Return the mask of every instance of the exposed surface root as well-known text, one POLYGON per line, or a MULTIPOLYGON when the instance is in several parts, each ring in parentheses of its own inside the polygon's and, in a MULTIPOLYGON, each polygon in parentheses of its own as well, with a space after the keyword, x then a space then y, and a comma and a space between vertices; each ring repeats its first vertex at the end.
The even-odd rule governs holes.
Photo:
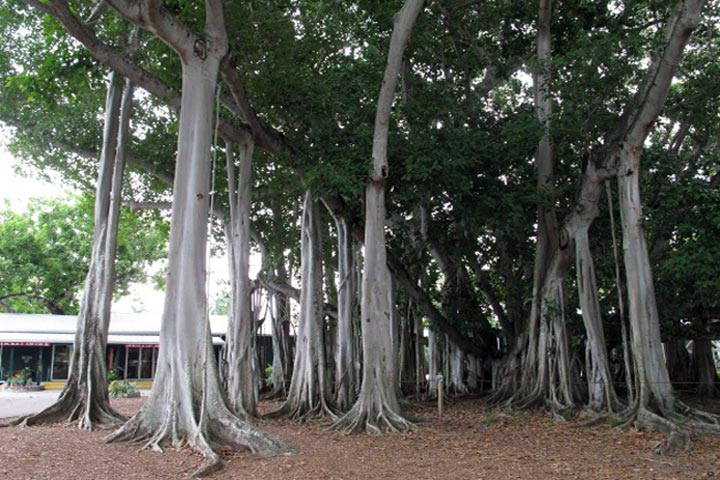
POLYGON ((342 433, 348 434, 365 432, 369 434, 377 435, 389 432, 406 432, 415 428, 415 425, 405 418, 383 405, 379 407, 374 405, 366 405, 366 402, 358 401, 352 409, 343 416, 334 422, 331 428, 342 433))
POLYGON ((95 398, 88 399, 77 391, 77 387, 73 384, 68 384, 58 400, 53 404, 38 413, 21 417, 9 423, 9 426, 27 427, 46 424, 64 422, 70 424, 75 424, 81 429, 87 430, 115 428, 123 424, 126 418, 112 409, 108 402, 95 398))
POLYGON ((262 400, 283 400, 287 398, 287 390, 282 388, 276 388, 271 391, 261 395, 260 398, 262 400))
POLYGON ((117 430, 105 438, 107 443, 123 441, 143 444, 141 448, 162 451, 164 447, 181 448, 187 446, 203 455, 207 461, 203 467, 193 473, 194 478, 208 476, 222 468, 223 464, 215 449, 219 447, 228 447, 234 449, 247 449, 254 453, 265 455, 275 455, 295 453, 295 451, 283 442, 261 431, 234 415, 223 405, 215 405, 215 409, 208 409, 201 412, 199 421, 187 410, 179 408, 173 403, 159 412, 147 406, 117 430))
POLYGON ((693 446, 691 435, 708 434, 720 435, 720 416, 692 408, 678 401, 673 411, 666 412, 662 415, 655 413, 644 407, 641 407, 623 412, 619 417, 622 422, 617 428, 625 428, 630 425, 640 428, 644 428, 666 433, 668 437, 652 449, 655 454, 662 455, 670 455, 680 449, 692 450, 693 446))
POLYGON ((677 431, 672 431, 668 437, 655 446, 652 450, 656 455, 671 455, 680 449, 687 451, 693 450, 694 446, 689 434, 687 432, 677 431))
POLYGON ((210 462, 193 473, 192 476, 198 478, 202 478, 211 475, 216 472, 222 469, 224 466, 223 462, 218 458, 214 459, 216 460, 210 462))
POLYGON ((302 422, 324 418, 328 418, 333 421, 339 417, 334 409, 323 399, 318 400, 314 405, 309 402, 304 401, 294 402, 288 399, 279 410, 265 415, 268 418, 287 418, 295 421, 302 422))

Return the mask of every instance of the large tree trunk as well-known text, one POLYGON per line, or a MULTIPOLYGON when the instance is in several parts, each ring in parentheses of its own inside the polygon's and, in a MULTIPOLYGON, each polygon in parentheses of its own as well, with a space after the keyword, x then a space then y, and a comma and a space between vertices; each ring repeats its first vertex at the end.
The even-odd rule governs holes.
POLYGON ((362 285, 361 316, 363 351, 363 376, 359 398, 351 410, 334 424, 334 428, 345 431, 366 431, 376 433, 409 429, 412 425, 401 415, 397 395, 396 372, 390 371, 387 367, 396 367, 395 354, 392 341, 394 327, 391 323, 391 308, 388 293, 392 288, 386 257, 385 236, 385 183, 388 176, 387 146, 391 111, 404 51, 414 24, 424 4, 424 0, 407 0, 395 17, 383 82, 378 99, 373 142, 373 167, 370 173, 365 193, 365 258, 362 285))
POLYGON ((347 222, 343 217, 334 216, 337 229, 338 247, 338 266, 339 282, 337 300, 337 342, 335 354, 335 362, 336 372, 335 376, 336 406, 342 412, 349 410, 355 400, 356 382, 354 361, 354 329, 353 306, 355 302, 355 293, 356 289, 355 280, 354 255, 352 239, 347 222))
POLYGON ((624 290, 622 279, 615 224, 614 205, 612 198, 612 188, 610 182, 605 182, 610 220, 613 251, 615 269, 616 287, 618 299, 618 314, 621 330, 621 340, 622 344, 625 382, 627 389, 627 403, 633 406, 635 393, 634 382, 635 371, 632 364, 628 322, 625 311, 624 290))
MULTIPOLYGON (((656 57, 633 101, 627 108, 605 143, 607 147, 587 160, 579 196, 580 202, 576 205, 566 222, 567 241, 561 242, 555 253, 555 259, 562 255, 562 250, 569 244, 588 205, 584 204, 585 192, 596 189, 592 183, 601 182, 617 174, 619 178, 623 226, 627 231, 625 242, 625 267, 628 274, 628 295, 635 297, 630 301, 631 334, 638 375, 637 384, 644 383, 640 388, 642 395, 635 417, 642 423, 660 427, 670 427, 669 423, 658 417, 649 415, 651 403, 664 415, 673 413, 668 409, 672 403, 665 365, 660 360, 662 353, 657 351, 660 345, 659 330, 652 286, 647 250, 642 232, 638 178, 639 158, 643 143, 665 100, 674 74, 690 35, 698 23, 703 0, 681 0, 668 22, 668 36, 662 52, 656 57), (642 367, 636 362, 643 362, 642 367)), ((503 372, 511 376, 514 358, 502 363, 503 372)), ((529 341, 529 348, 534 348, 535 342, 529 341)), ((532 363, 532 356, 524 366, 532 363)), ((595 209, 597 200, 591 202, 595 209)))
POLYGON ((698 383, 696 391, 697 395, 703 398, 709 398, 714 399, 720 396, 719 382, 713 354, 713 348, 711 340, 703 337, 693 339, 694 347, 694 360, 698 383))
POLYGON ((588 404, 589 408, 597 411, 602 410, 613 410, 619 407, 619 402, 616 395, 611 376, 610 365, 603 329, 595 273, 588 232, 589 221, 575 232, 576 269, 578 293, 582 315, 587 337, 587 345, 589 349, 588 382, 588 404))
POLYGON ((537 228, 531 309, 528 327, 528 338, 527 353, 522 371, 522 384, 526 389, 543 375, 542 367, 544 362, 536 363, 539 357, 545 357, 545 352, 539 351, 541 330, 542 292, 546 274, 549 269, 553 251, 558 247, 558 226, 553 199, 554 193, 553 182, 554 162, 552 144, 550 134, 550 124, 552 113, 552 99, 550 89, 551 32, 552 6, 551 0, 539 0, 538 28, 536 41, 537 57, 540 67, 534 76, 535 92, 534 100, 537 117, 544 127, 544 132, 538 145, 535 157, 536 181, 538 192, 544 200, 537 206, 537 228))
POLYGON ((669 376, 675 388, 682 390, 688 390, 695 377, 693 370, 693 364, 690 355, 686 346, 688 340, 681 338, 673 337, 669 337, 665 343, 665 357, 669 376))
POLYGON ((627 283, 630 322, 632 334, 634 360, 638 373, 637 384, 640 406, 657 410, 665 415, 672 412, 674 402, 670 380, 664 360, 653 280, 643 225, 642 209, 639 184, 641 147, 627 145, 622 152, 618 174, 619 200, 623 233, 623 243, 625 270, 627 283))
POLYGON ((428 369, 428 396, 433 399, 437 393, 438 377, 441 372, 441 357, 439 337, 440 334, 436 333, 434 330, 430 329, 428 333, 429 362, 428 369))
MULTIPOLYGON (((336 353, 338 338, 338 320, 337 316, 327 315, 324 318, 324 323, 323 327, 325 355, 324 360, 325 362, 326 380, 330 390, 334 393, 333 387, 337 385, 336 378, 336 353)), ((331 305, 338 305, 338 286, 335 281, 337 270, 333 264, 333 248, 324 249, 323 263, 325 266, 324 271, 324 280, 323 297, 326 302, 331 305)), ((327 223, 322 221, 323 230, 321 236, 321 241, 324 245, 329 243, 331 226, 327 223)))
POLYGON ((288 344, 285 335, 283 324, 285 317, 281 306, 284 299, 280 298, 281 294, 276 293, 272 293, 270 298, 271 308, 271 319, 272 323, 271 328, 273 357, 272 372, 272 391, 269 397, 277 397, 284 398, 287 394, 285 371, 286 360, 288 353, 288 344))
MULTIPOLYGON (((272 291, 270 300, 272 307, 271 313, 272 327, 273 361, 272 390, 266 397, 271 398, 277 398, 286 399, 288 382, 291 377, 292 358, 290 358, 290 311, 289 298, 285 293, 278 291, 272 291)), ((288 284, 288 278, 284 255, 281 251, 276 258, 272 259, 274 265, 271 270, 271 278, 281 284, 288 284)), ((273 216, 280 219, 282 214, 273 196, 270 206, 273 216)), ((274 234, 278 237, 282 236, 285 227, 280 221, 273 224, 274 234)))
MULTIPOLYGON (((554 162, 550 128, 552 112, 552 99, 550 89, 551 34, 552 0, 539 0, 538 8, 537 47, 538 70, 534 75, 535 96, 534 101, 537 119, 544 126, 544 132, 539 142, 535 155, 536 183, 538 193, 542 199, 537 206, 537 224, 533 281, 530 314, 523 333, 519 335, 509 354, 493 364, 493 395, 490 401, 499 401, 522 406, 546 402, 551 403, 549 394, 553 390, 548 369, 556 361, 548 356, 554 329, 551 324, 565 320, 558 316, 557 295, 561 296, 562 281, 567 272, 567 259, 564 251, 558 258, 559 233, 555 209, 553 181, 554 162)), ((560 344, 567 343, 562 329, 558 329, 560 344)), ((563 369, 570 367, 564 359, 559 359, 563 369)))
POLYGON ((653 414, 660 413, 662 417, 678 420, 668 372, 664 361, 660 335, 659 320, 647 246, 643 226, 643 218, 639 184, 640 168, 640 157, 645 140, 667 97, 671 82, 689 38, 699 21, 704 0, 680 0, 668 25, 668 33, 663 52, 654 61, 650 69, 650 74, 637 94, 637 107, 624 116, 627 123, 618 142, 617 165, 618 192, 623 232, 623 245, 628 297, 628 306, 634 362, 637 375, 635 380, 637 416, 640 422, 659 428, 675 429, 676 425, 653 414))
POLYGON ((448 359, 450 374, 448 386, 455 394, 465 394, 469 391, 464 381, 465 363, 465 355, 462 350, 451 342, 449 340, 448 342, 450 354, 448 359))
POLYGON ((320 216, 318 204, 312 197, 312 193, 309 189, 305 195, 301 233, 301 277, 302 285, 300 297, 300 312, 296 340, 296 351, 292 377, 287 399, 276 415, 287 416, 294 419, 301 420, 327 415, 334 416, 330 403, 330 386, 327 380, 325 358, 323 318, 322 275, 322 250, 320 216))
POLYGON ((95 202, 93 247, 77 327, 68 380, 57 402, 37 414, 18 419, 13 424, 32 425, 61 421, 76 422, 79 428, 91 430, 96 427, 108 427, 120 425, 124 418, 110 407, 108 395, 107 371, 105 354, 106 350, 114 281, 117 233, 126 147, 128 138, 133 88, 131 83, 127 82, 123 92, 117 74, 111 73, 109 77, 102 150, 99 163, 95 202))
MULTIPOLYGON (((567 335, 565 310, 566 306, 564 283, 566 273, 563 268, 559 267, 548 272, 545 285, 542 292, 540 333, 538 343, 538 351, 539 372, 535 390, 537 397, 555 409, 560 409, 572 406, 574 402, 570 377, 570 358, 567 335), (545 361, 540 357, 546 357, 545 361)), ((532 395, 531 400, 527 404, 535 403, 532 395)))
POLYGON ((250 141, 240 146, 240 154, 237 172, 237 185, 235 180, 236 170, 233 144, 229 143, 226 146, 228 189, 230 208, 230 219, 226 226, 231 290, 231 304, 226 345, 228 369, 227 376, 228 397, 232 408, 242 418, 255 417, 257 403, 253 360, 255 356, 253 341, 255 334, 255 323, 253 318, 251 302, 251 286, 249 276, 250 236, 250 215, 252 188, 252 160, 254 144, 250 141))
POLYGON ((425 376, 426 372, 425 353, 424 330, 422 318, 418 311, 413 313, 414 323, 413 327, 415 342, 414 352, 415 354, 415 395, 419 398, 425 388, 426 382, 425 376))
POLYGON ((151 394, 143 408, 108 440, 144 441, 145 445, 158 449, 165 445, 176 447, 188 445, 202 453, 211 463, 196 475, 207 474, 223 465, 214 450, 214 446, 245 447, 254 452, 269 454, 288 452, 287 446, 239 419, 226 404, 226 397, 219 384, 218 371, 211 339, 207 307, 206 274, 207 223, 209 206, 210 162, 214 96, 220 60, 227 48, 222 8, 219 1, 211 0, 206 1, 206 30, 202 38, 192 34, 157 2, 143 1, 141 9, 132 8, 123 2, 110 0, 111 5, 128 19, 149 29, 178 52, 182 63, 182 98, 179 128, 177 162, 174 188, 165 304, 160 334, 160 345, 157 371, 151 394))

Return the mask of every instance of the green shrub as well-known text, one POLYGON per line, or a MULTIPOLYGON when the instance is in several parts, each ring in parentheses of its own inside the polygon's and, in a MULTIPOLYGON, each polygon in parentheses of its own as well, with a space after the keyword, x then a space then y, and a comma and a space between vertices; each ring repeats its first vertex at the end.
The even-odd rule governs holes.
POLYGON ((107 374, 107 379, 108 383, 112 383, 114 381, 119 380, 119 376, 117 372, 114 370, 109 370, 107 374))
POLYGON ((120 380, 114 380, 109 383, 108 389, 110 397, 115 398, 124 398, 130 396, 135 396, 138 392, 137 384, 133 382, 129 382, 120 380))

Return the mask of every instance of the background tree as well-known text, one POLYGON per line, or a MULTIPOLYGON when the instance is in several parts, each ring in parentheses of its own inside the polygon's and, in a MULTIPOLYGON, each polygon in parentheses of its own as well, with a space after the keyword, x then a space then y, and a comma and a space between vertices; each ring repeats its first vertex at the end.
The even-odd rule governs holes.
MULTIPOLYGON (((18 213, 6 210, 0 213, 0 285, 3 309, 8 312, 27 313, 51 313, 61 315, 77 315, 80 292, 89 265, 93 231, 93 199, 88 194, 56 200, 30 201, 27 213, 18 213)), ((168 225, 157 212, 148 210, 134 212, 127 207, 121 209, 120 225, 118 235, 118 250, 117 273, 114 291, 116 296, 125 295, 131 283, 147 281, 147 269, 153 262, 165 257, 168 231, 168 225)))

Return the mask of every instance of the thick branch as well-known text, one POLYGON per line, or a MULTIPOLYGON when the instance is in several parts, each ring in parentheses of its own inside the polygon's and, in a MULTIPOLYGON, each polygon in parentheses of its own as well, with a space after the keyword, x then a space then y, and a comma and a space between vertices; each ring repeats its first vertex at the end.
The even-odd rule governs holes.
POLYGON ((250 103, 244 86, 237 71, 235 57, 231 54, 226 56, 221 64, 221 73, 243 118, 248 124, 257 143, 263 143, 267 152, 272 154, 276 154, 284 150, 290 149, 290 146, 283 135, 275 129, 268 125, 258 118, 250 103))
POLYGON ((383 81, 377 102, 372 151, 373 165, 371 173, 371 179, 377 181, 385 179, 388 175, 387 148, 390 115, 405 48, 409 40, 413 26, 424 4, 423 0, 408 0, 396 15, 389 48, 383 81))
MULTIPOLYGON (((55 18, 62 23, 70 35, 80 42, 93 56, 106 66, 110 68, 159 99, 177 113, 180 108, 180 93, 167 85, 150 72, 142 68, 125 54, 109 46, 101 41, 90 27, 86 25, 71 12, 66 4, 60 0, 50 0, 47 4, 37 0, 24 0, 30 5, 42 12, 55 18)), ((247 140, 248 135, 252 134, 251 128, 245 124, 236 124, 227 119, 221 117, 218 126, 218 132, 221 137, 234 143, 241 143, 247 140)), ((274 154, 276 145, 264 142, 262 137, 255 141, 257 147, 274 154)), ((241 111, 224 95, 221 99, 225 107, 235 114, 242 115, 241 111)))
POLYGON ((178 22, 176 17, 170 14, 164 9, 160 0, 105 0, 109 5, 130 22, 142 27, 153 33, 180 55, 184 56, 192 54, 193 45, 200 39, 184 23, 178 22))

